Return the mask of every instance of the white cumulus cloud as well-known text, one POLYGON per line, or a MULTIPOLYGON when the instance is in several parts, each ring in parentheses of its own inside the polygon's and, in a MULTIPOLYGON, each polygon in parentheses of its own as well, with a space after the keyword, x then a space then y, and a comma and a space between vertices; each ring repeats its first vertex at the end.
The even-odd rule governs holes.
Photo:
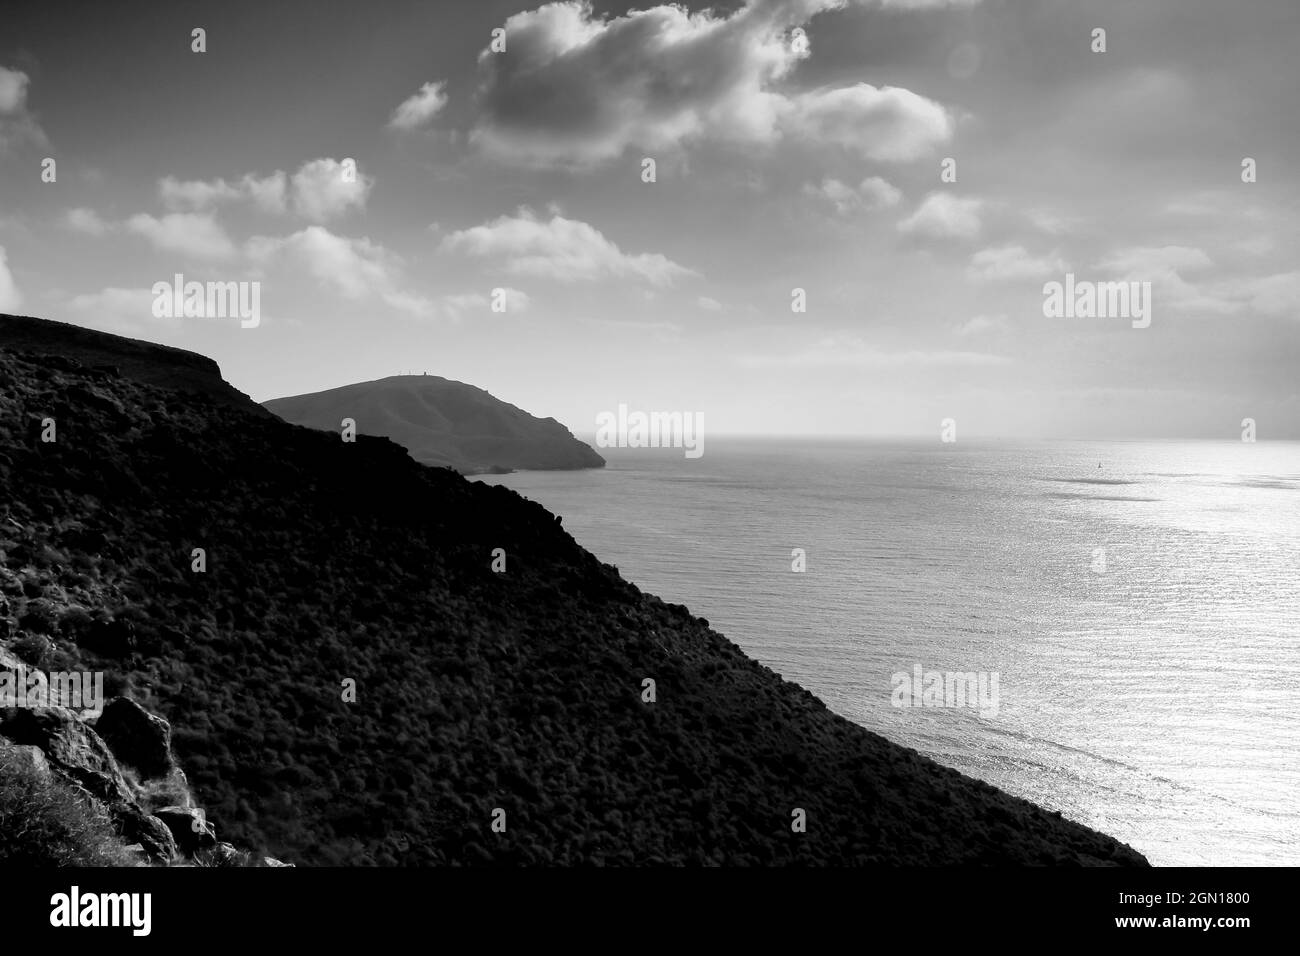
POLYGON ((400 262, 396 256, 367 238, 351 238, 337 235, 322 226, 312 225, 285 237, 254 237, 245 244, 245 251, 249 259, 262 266, 278 258, 286 258, 302 267, 323 286, 351 300, 379 299, 397 310, 423 316, 432 314, 435 310, 431 300, 402 288, 400 262))
POLYGON ((23 142, 40 146, 48 145, 48 141, 42 129, 27 109, 27 98, 30 79, 25 72, 0 66, 0 154, 23 142))
POLYGON ((4 247, 0 247, 0 312, 13 313, 21 306, 23 299, 10 271, 8 266, 6 253, 4 247))
POLYGON ((440 245, 441 250, 503 260, 505 269, 511 274, 553 279, 563 282, 591 281, 606 278, 630 278, 643 280, 655 285, 668 285, 680 278, 693 275, 692 271, 657 253, 627 254, 592 226, 582 221, 567 219, 556 213, 548 220, 539 219, 531 210, 524 208, 516 216, 503 216, 493 221, 448 235, 440 245))
POLYGON ((970 239, 978 236, 982 227, 980 213, 983 204, 979 199, 959 198, 947 192, 935 192, 928 195, 911 215, 898 223, 898 230, 905 234, 934 239, 970 239))
POLYGON ((425 84, 414 94, 400 104, 395 110, 389 122, 390 127, 401 130, 410 131, 426 125, 441 112, 448 100, 445 90, 445 82, 430 82, 425 84))
POLYGON ((952 137, 953 123, 946 109, 937 103, 904 89, 891 87, 876 88, 864 82, 853 86, 809 92, 793 97, 784 111, 782 127, 790 135, 810 143, 836 145, 869 159, 890 162, 913 160, 928 153, 952 137))
POLYGON ((306 163, 291 177, 294 211, 308 220, 320 223, 339 216, 353 208, 363 209, 374 183, 373 179, 357 169, 350 173, 344 163, 331 158, 321 158, 306 163))
POLYGON ((170 176, 159 181, 159 195, 164 205, 171 210, 205 211, 221 203, 242 200, 249 200, 266 212, 283 213, 286 207, 287 178, 284 172, 279 170, 266 177, 246 173, 237 183, 228 183, 223 179, 207 181, 198 180, 182 181, 170 176))
POLYGON ((201 213, 169 213, 159 218, 141 212, 126 221, 126 229, 148 239, 158 251, 178 253, 202 260, 218 260, 230 258, 236 251, 233 243, 212 215, 201 213))
POLYGON ((1054 252, 1043 256, 1033 256, 1022 246, 1015 244, 983 249, 974 254, 967 269, 968 277, 981 281, 1030 279, 1062 274, 1068 269, 1063 259, 1054 252))
POLYGON ((847 215, 856 211, 878 209, 897 205, 902 199, 902 192, 879 176, 866 178, 855 187, 848 185, 837 179, 825 178, 820 185, 804 184, 804 194, 829 201, 840 215, 847 215))
POLYGON ((704 140, 769 145, 788 137, 805 144, 841 147, 863 157, 889 161, 912 160, 951 136, 953 123, 945 107, 907 90, 859 84, 792 94, 781 88, 784 79, 809 52, 790 43, 790 30, 807 23, 815 14, 845 6, 847 0, 750 0, 726 15, 708 9, 692 13, 684 5, 664 4, 608 18, 595 16, 589 4, 570 0, 515 14, 506 20, 507 53, 480 53, 481 91, 471 141, 502 161, 560 165, 587 165, 615 158, 631 147, 662 151, 704 140))
POLYGON ((1233 289, 1215 285, 1199 279, 1189 279, 1188 274, 1204 273, 1212 269, 1214 261, 1200 248, 1168 245, 1157 247, 1129 247, 1114 251, 1097 263, 1100 269, 1116 273, 1121 280, 1132 282, 1150 282, 1163 307, 1173 307, 1184 311, 1229 314, 1239 311, 1243 305, 1233 289))
POLYGON ((66 225, 74 231, 87 235, 97 237, 105 235, 112 227, 93 210, 86 208, 75 208, 68 211, 66 218, 66 225))
POLYGON ((128 334, 143 333, 146 326, 152 324, 175 325, 180 323, 174 318, 159 318, 153 315, 154 296, 151 289, 108 287, 98 292, 75 295, 68 302, 68 308, 80 322, 128 334))

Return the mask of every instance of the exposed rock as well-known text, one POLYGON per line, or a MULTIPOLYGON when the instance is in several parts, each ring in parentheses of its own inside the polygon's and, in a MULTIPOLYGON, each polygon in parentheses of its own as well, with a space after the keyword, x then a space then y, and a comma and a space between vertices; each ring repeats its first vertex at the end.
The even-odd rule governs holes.
POLYGON ((209 864, 216 866, 233 866, 238 865, 243 855, 231 844, 224 842, 219 842, 209 852, 209 864))
POLYGON ((25 755, 36 770, 43 766, 48 774, 51 768, 81 788, 89 796, 103 803, 120 835, 127 841, 139 844, 147 857, 156 862, 166 862, 176 854, 176 842, 167 826, 159 819, 148 814, 138 804, 111 751, 94 730, 71 711, 60 707, 6 708, 0 711, 0 734, 19 745, 14 750, 25 755))
POLYGON ((214 826, 206 821, 203 811, 199 808, 172 806, 157 810, 155 816, 164 823, 171 833, 180 851, 191 856, 197 851, 213 847, 217 844, 214 826))
POLYGON ((121 836, 125 839, 139 844, 147 858, 153 862, 168 863, 178 855, 177 842, 168 826, 159 817, 148 814, 133 806, 120 806, 111 809, 111 814, 121 836))
POLYGON ((170 725, 164 718, 151 714, 134 701, 124 697, 117 697, 107 703, 95 724, 95 730, 110 748, 119 761, 137 769, 145 779, 164 775, 169 772, 172 766, 170 725))
POLYGON ((53 776, 49 763, 40 748, 33 745, 19 745, 11 743, 5 737, 0 737, 0 751, 4 751, 16 764, 34 778, 44 782, 50 781, 53 776))
POLYGON ((18 671, 26 666, 24 662, 5 646, 0 645, 0 669, 14 671, 18 671))
POLYGON ((0 709, 0 733, 19 744, 34 745, 40 748, 53 767, 79 784, 92 795, 110 805, 134 805, 134 798, 111 751, 95 731, 72 711, 62 707, 10 708, 0 709))
MULTIPOLYGON (((168 865, 183 853, 188 856, 215 845, 215 831, 197 808, 171 806, 152 814, 142 807, 117 760, 140 771, 145 779, 167 778, 166 786, 153 785, 151 793, 189 800, 188 782, 182 770, 176 765, 170 749, 170 726, 166 720, 150 713, 133 700, 117 696, 105 706, 94 726, 64 707, 0 707, 0 748, 15 765, 27 768, 33 778, 46 781, 59 777, 74 785, 86 797, 103 805, 119 835, 148 862, 168 865)), ((217 865, 242 865, 245 856, 228 843, 216 846, 217 865)), ((6 648, 0 645, 0 669, 31 672, 32 668, 6 648)))

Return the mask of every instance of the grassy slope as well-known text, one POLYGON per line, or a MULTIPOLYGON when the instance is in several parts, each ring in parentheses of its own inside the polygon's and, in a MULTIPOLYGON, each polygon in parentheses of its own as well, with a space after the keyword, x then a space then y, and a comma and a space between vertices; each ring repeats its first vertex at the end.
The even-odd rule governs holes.
POLYGON ((829 712, 819 700, 750 659, 685 609, 643 594, 574 543, 551 514, 505 489, 471 483, 449 471, 421 467, 388 440, 362 438, 354 445, 201 395, 181 395, 131 380, 52 370, 49 362, 0 352, 0 503, 22 529, 0 516, 0 569, 15 616, 31 601, 74 606, 134 624, 136 651, 110 661, 76 645, 76 626, 51 625, 54 658, 102 666, 174 726, 174 747, 212 821, 236 844, 261 846, 302 863, 1053 863, 1146 862, 1130 848, 936 764, 829 712), (50 414, 60 423, 57 444, 39 442, 39 420, 50 414), (207 548, 208 573, 190 572, 190 550, 207 548), (793 807, 808 810, 808 833, 790 832, 793 807), (658 681, 658 703, 640 701, 644 677, 658 681), (494 547, 508 552, 507 574, 489 570, 494 547), (507 810, 507 833, 491 832, 491 812, 507 810), (357 703, 340 700, 345 677, 358 683, 357 703))

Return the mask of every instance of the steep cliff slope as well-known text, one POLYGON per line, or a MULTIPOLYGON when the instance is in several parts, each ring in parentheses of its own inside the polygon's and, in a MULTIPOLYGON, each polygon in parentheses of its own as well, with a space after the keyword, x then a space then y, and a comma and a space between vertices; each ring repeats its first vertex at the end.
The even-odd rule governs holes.
POLYGON ((178 371, 160 368, 129 376, 0 349, 0 641, 48 667, 104 669, 110 696, 127 695, 171 723, 173 749, 199 803, 231 842, 302 863, 395 864, 754 864, 1145 863, 1129 847, 943 767, 835 715, 813 696, 757 663, 687 610, 644 594, 578 546, 550 513, 510 491, 417 464, 391 440, 363 437, 352 443, 202 394, 156 387, 178 371), (799 809, 806 811, 806 833, 790 825, 799 809))

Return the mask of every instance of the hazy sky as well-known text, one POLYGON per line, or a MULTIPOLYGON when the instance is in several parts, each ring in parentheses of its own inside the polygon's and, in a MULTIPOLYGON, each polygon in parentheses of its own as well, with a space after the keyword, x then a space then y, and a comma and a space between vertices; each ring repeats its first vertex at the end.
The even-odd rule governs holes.
POLYGON ((6 4, 0 43, 0 309, 67 321, 197 350, 218 360, 227 379, 259 401, 417 369, 464 381, 588 435, 602 410, 701 412, 709 433, 934 434, 949 416, 962 436, 1237 438, 1248 416, 1262 438, 1300 437, 1300 171, 1300 4, 1293 0, 748 0, 704 6, 532 5, 494 0, 6 4), (242 329, 237 319, 154 319, 150 287, 178 273, 193 281, 261 281, 262 324, 242 329), (1151 282, 1150 327, 1119 318, 1045 318, 1043 285, 1070 272, 1080 281, 1151 282), (191 51, 193 28, 206 30, 207 53, 191 51), (57 181, 41 182, 44 158, 57 160, 57 181), (490 310, 492 289, 505 289, 506 313, 490 310), (940 181, 943 159, 955 159, 956 182, 940 181), (490 50, 493 28, 505 28, 505 52, 490 50), (642 182, 644 158, 656 160, 657 182, 642 182), (806 312, 792 312, 793 289, 806 290, 806 312), (1242 182, 1245 157, 1255 159, 1257 182, 1242 182), (1094 28, 1105 28, 1106 52, 1094 52, 1094 28), (357 182, 342 176, 343 160, 356 160, 357 182))

